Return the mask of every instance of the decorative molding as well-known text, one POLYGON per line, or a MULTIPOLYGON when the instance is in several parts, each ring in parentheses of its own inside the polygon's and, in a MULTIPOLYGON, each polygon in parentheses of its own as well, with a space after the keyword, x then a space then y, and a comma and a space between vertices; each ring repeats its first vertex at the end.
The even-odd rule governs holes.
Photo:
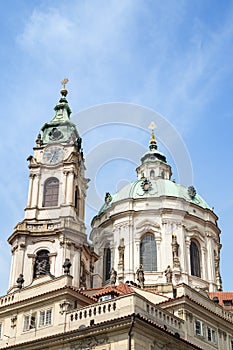
POLYGON ((11 326, 12 328, 16 327, 17 315, 18 314, 14 314, 11 318, 11 326))
POLYGON ((157 231, 157 229, 160 229, 160 225, 158 223, 151 221, 153 220, 149 221, 150 220, 146 219, 142 221, 136 226, 136 230, 137 229, 143 228, 144 231, 144 227, 145 227, 149 226, 151 229, 152 230, 157 231))
POLYGON ((48 242, 55 243, 55 239, 43 238, 37 238, 39 239, 35 239, 31 242, 34 244, 38 243, 39 242, 48 242))
MULTIPOLYGON (((70 349, 73 350, 84 350, 82 349, 90 350, 94 347, 104 344, 108 343, 109 342, 109 338, 106 336, 103 337, 105 338, 100 338, 98 339, 94 336, 88 336, 90 337, 85 337, 84 339, 80 341, 75 343, 76 344, 71 345, 70 349)), ((83 326, 83 328, 86 328, 86 326, 83 326)), ((83 325, 79 326, 82 327, 82 326, 83 325)))

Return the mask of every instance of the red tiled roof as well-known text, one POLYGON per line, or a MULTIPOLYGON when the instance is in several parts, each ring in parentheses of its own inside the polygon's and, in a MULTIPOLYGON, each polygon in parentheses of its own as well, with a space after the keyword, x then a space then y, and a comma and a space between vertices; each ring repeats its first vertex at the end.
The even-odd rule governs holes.
POLYGON ((122 295, 123 295, 135 292, 134 291, 133 288, 131 288, 128 284, 122 283, 116 286, 108 286, 103 288, 94 294, 93 295, 94 298, 109 294, 122 295))
POLYGON ((228 310, 233 310, 233 292, 224 292, 218 291, 220 292, 211 292, 209 293, 210 299, 214 299, 212 298, 217 297, 219 301, 219 304, 228 310), (224 301, 232 301, 232 305, 225 306, 224 301))

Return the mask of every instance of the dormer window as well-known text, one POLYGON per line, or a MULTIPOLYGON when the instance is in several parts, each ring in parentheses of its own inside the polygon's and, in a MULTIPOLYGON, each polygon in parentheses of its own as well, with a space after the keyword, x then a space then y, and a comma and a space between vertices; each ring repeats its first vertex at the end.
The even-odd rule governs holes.
POLYGON ((232 300, 228 299, 229 300, 223 300, 223 303, 225 307, 232 307, 233 305, 232 300))

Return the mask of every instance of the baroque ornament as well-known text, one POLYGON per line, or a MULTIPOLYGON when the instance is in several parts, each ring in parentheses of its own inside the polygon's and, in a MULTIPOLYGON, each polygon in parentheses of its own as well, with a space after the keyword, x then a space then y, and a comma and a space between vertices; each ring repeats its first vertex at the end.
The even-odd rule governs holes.
POLYGON ((148 179, 144 179, 142 182, 141 186, 143 190, 146 194, 148 192, 152 189, 152 185, 151 183, 148 179))
POLYGON ((189 186, 188 189, 188 194, 192 200, 193 199, 194 199, 196 195, 196 191, 194 187, 195 186, 189 186))

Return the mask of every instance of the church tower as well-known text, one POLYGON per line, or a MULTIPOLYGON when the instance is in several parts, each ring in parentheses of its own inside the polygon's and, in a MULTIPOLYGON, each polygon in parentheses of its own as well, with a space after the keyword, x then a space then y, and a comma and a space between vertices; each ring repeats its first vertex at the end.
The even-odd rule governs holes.
POLYGON ((37 138, 34 153, 28 157, 30 171, 28 197, 24 220, 16 225, 13 233, 8 240, 12 247, 12 258, 9 291, 14 290, 18 276, 23 276, 25 287, 44 279, 52 279, 62 275, 68 269, 73 277, 73 285, 77 287, 91 287, 91 273, 96 256, 87 241, 87 237, 85 232, 84 213, 85 202, 88 180, 84 176, 85 168, 82 146, 82 140, 75 126, 70 119, 71 110, 68 104, 66 85, 69 79, 63 79, 62 84, 61 97, 54 109, 56 114, 51 121, 44 124, 37 138))

